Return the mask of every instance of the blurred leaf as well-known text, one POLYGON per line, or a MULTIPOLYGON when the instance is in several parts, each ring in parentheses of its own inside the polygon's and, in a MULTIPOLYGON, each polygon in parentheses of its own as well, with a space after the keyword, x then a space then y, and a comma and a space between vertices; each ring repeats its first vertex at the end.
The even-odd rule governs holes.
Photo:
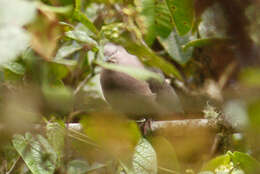
POLYGON ((109 113, 96 113, 82 119, 81 122, 84 132, 93 140, 94 140, 110 154, 117 158, 122 160, 130 158, 135 147, 139 140, 141 135, 138 128, 137 124, 133 121, 128 120, 122 115, 114 113, 109 113))
MULTIPOLYGON (((69 70, 65 65, 54 62, 48 62, 46 65, 46 71, 48 71, 48 76, 52 81, 51 81, 52 85, 55 85, 55 81, 56 82, 63 79, 64 78, 68 75, 69 71, 69 70), (54 81, 53 84, 52 82, 53 81, 54 81)), ((59 59, 58 61, 60 61, 59 59)), ((62 83, 61 85, 63 85, 62 83)))
POLYGON ((24 51, 29 45, 30 37, 28 33, 23 29, 15 26, 9 25, 11 26, 6 25, 8 26, 4 26, 0 27, 0 55, 1 59, 0 60, 0 64, 3 64, 10 61, 14 59, 24 51))
POLYGON ((222 155, 215 158, 206 163, 202 168, 201 171, 215 171, 215 169, 221 166, 228 166, 230 164, 231 160, 231 158, 229 154, 225 154, 227 155, 222 155))
POLYGON ((92 46, 97 47, 97 42, 88 35, 87 32, 86 32, 79 30, 72 30, 74 31, 69 31, 65 33, 66 36, 77 41, 83 42, 89 44, 89 46, 92 46))
POLYGON ((203 38, 227 38, 227 29, 228 23, 225 16, 224 12, 219 3, 214 3, 213 5, 207 8, 204 12, 201 17, 201 21, 198 27, 199 33, 202 39, 203 38))
POLYGON ((159 40, 162 45, 167 52, 168 52, 172 59, 179 63, 179 64, 183 65, 189 61, 192 56, 193 50, 193 48, 191 47, 185 50, 183 49, 183 45, 187 44, 190 41, 191 37, 190 35, 186 35, 181 37, 175 32, 171 32, 171 34, 166 38, 159 37, 159 40))
POLYGON ((72 12, 73 8, 73 6, 72 5, 62 6, 50 6, 42 3, 38 3, 38 8, 39 8, 44 11, 49 11, 54 13, 63 14, 70 14, 72 12))
POLYGON ((81 11, 81 0, 75 0, 75 9, 73 15, 74 19, 78 20, 80 22, 86 26, 91 31, 96 34, 98 34, 99 31, 98 30, 88 17, 82 12, 81 11))
POLYGON ((227 39, 221 38, 217 38, 211 37, 213 38, 204 38, 192 40, 187 43, 184 46, 183 44, 183 49, 184 51, 191 47, 202 47, 211 45, 219 43, 225 43, 229 40, 227 39))
POLYGON ((9 70, 14 73, 20 75, 24 75, 25 71, 25 67, 21 64, 17 62, 10 62, 3 64, 3 66, 4 68, 9 70))
POLYGON ((260 67, 247 67, 249 68, 244 68, 240 73, 240 81, 247 86, 252 87, 259 87, 260 85, 260 67))
POLYGON ((4 26, 12 26, 21 27, 26 24, 32 21, 34 18, 36 14, 36 3, 24 0, 1 0, 0 3, 0 24, 1 28, 4 26))
POLYGON ((67 45, 67 44, 60 47, 54 59, 55 61, 62 60, 64 58, 69 56, 79 50, 82 49, 83 46, 77 43, 77 42, 73 42, 69 45, 67 45))
MULTIPOLYGON (((155 136, 151 138, 151 143, 156 152, 157 156, 158 166, 160 171, 160 168, 166 169, 175 173, 179 173, 180 171, 180 165, 177 158, 176 153, 173 147, 167 139, 163 137, 159 136, 155 136)), ((162 172, 161 172, 159 173, 164 173, 162 172)))
POLYGON ((163 71, 166 74, 171 77, 175 77, 179 79, 183 79, 182 78, 178 70, 174 65, 169 62, 168 62, 161 57, 156 55, 156 54, 146 47, 142 45, 139 45, 135 43, 128 41, 123 42, 125 43, 121 43, 130 53, 135 55, 140 58, 142 62, 151 66, 157 67, 163 71))
POLYGON ((104 68, 108 69, 125 73, 139 80, 147 80, 152 79, 150 78, 156 79, 161 82, 163 82, 163 78, 158 74, 147 70, 145 69, 130 67, 117 65, 115 64, 107 63, 99 61, 96 63, 104 68))
POLYGON ((74 161, 70 161, 68 165, 68 174, 82 174, 89 173, 96 170, 107 166, 106 164, 94 163, 90 165, 87 161, 79 160, 72 160, 74 161))
POLYGON ((156 153, 152 146, 151 145, 146 139, 142 138, 141 138, 135 149, 135 152, 133 156, 133 160, 132 164, 133 166, 133 170, 135 174, 157 174, 157 158, 156 153))
POLYGON ((63 111, 67 113, 67 112, 71 111, 72 107, 73 97, 72 91, 70 88, 66 87, 63 85, 55 85, 49 86, 45 85, 43 88, 43 93, 46 99, 49 103, 49 104, 53 109, 57 109, 63 111))
POLYGON ((234 152, 231 157, 233 162, 234 162, 235 165, 240 167, 245 173, 246 174, 255 174, 260 172, 260 162, 256 160, 252 157, 245 153, 239 152, 234 152))
POLYGON ((60 30, 62 29, 58 22, 58 18, 55 15, 55 14, 49 11, 41 11, 38 16, 36 20, 34 22, 27 26, 28 31, 31 33, 32 37, 32 46, 33 50, 39 54, 40 56, 46 60, 52 60, 54 56, 54 54, 56 50, 58 39, 59 38, 62 31, 60 30))
POLYGON ((193 21, 194 11, 193 7, 194 8, 193 0, 166 0, 166 2, 171 13, 171 16, 173 20, 179 35, 184 35, 190 31, 192 27, 193 21))
POLYGON ((33 174, 53 174, 55 170, 56 165, 57 157, 54 151, 45 138, 40 135, 37 135, 37 137, 33 137, 30 133, 26 133, 24 138, 22 135, 15 135, 12 142, 15 148, 25 162, 27 166, 33 174))
POLYGON ((67 169, 68 174, 85 174, 88 170, 89 165, 88 162, 80 160, 72 160, 74 161, 70 161, 68 164, 68 171, 67 169))
POLYGON ((138 25, 142 32, 145 36, 145 41, 149 44, 147 45, 151 45, 156 38, 157 34, 163 37, 167 37, 170 33, 173 27, 173 25, 171 21, 171 18, 170 13, 166 4, 164 1, 154 0, 137 0, 139 1, 135 1, 137 8, 137 9, 140 13, 136 20, 138 25))
POLYGON ((57 162, 59 166, 61 162, 61 158, 62 158, 64 154, 63 153, 64 147, 65 131, 64 127, 62 127, 59 123, 55 122, 56 123, 48 123, 46 127, 46 134, 49 142, 53 149, 57 155, 57 162))

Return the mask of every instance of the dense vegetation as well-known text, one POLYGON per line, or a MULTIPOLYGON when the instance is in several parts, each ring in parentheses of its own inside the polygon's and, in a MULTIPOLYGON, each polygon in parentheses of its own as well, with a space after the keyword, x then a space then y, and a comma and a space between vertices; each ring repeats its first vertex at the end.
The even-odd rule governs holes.
MULTIPOLYGON (((260 174, 260 25, 260 2, 255 0, 143 0, 28 0, 0 0, 0 150, 0 173, 39 174, 65 173, 72 174, 96 173, 157 174, 176 173, 225 174, 260 174), (144 134, 140 129, 142 123, 137 122, 126 116, 112 111, 103 96, 99 81, 99 73, 102 67, 124 72, 136 78, 144 80, 155 74, 147 72, 143 73, 105 63, 103 51, 106 42, 112 42, 122 46, 130 53, 137 56, 145 65, 161 69, 179 95, 184 114, 167 121, 172 125, 161 129, 153 128, 144 134)), ((159 123, 153 120, 152 124, 159 123)))

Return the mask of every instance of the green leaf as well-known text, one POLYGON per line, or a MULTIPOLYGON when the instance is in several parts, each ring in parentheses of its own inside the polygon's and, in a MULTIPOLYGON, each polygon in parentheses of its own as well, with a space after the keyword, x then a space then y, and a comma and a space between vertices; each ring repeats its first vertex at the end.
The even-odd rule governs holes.
POLYGON ((179 35, 184 35, 190 31, 192 27, 193 22, 194 10, 194 4, 193 0, 166 0, 166 2, 171 13, 172 20, 173 20, 179 35))
POLYGON ((187 48, 185 51, 182 46, 189 42, 191 37, 190 35, 186 35, 181 37, 175 32, 173 32, 166 38, 159 37, 159 40, 162 45, 171 57, 171 58, 180 64, 183 65, 189 61, 192 56, 193 51, 193 47, 187 48))
POLYGON ((180 165, 178 161, 176 153, 173 147, 167 139, 161 136, 155 136, 151 138, 151 143, 156 152, 157 156, 158 164, 159 171, 161 169, 165 171, 171 171, 174 173, 179 173, 180 171, 180 165))
POLYGON ((68 174, 85 174, 88 170, 89 165, 88 162, 80 160, 72 160, 74 161, 70 161, 68 164, 68 174))
POLYGON ((46 127, 46 134, 49 142, 57 155, 58 161, 58 163, 60 163, 63 156, 64 144, 65 135, 65 131, 64 127, 62 127, 59 123, 55 122, 56 123, 48 123, 46 127))
POLYGON ((72 30, 74 31, 69 31, 65 33, 66 36, 77 41, 83 42, 89 44, 89 45, 97 47, 97 42, 89 36, 87 32, 79 30, 72 30))
POLYGON ((230 164, 231 160, 231 158, 229 154, 225 154, 227 155, 222 155, 215 158, 211 160, 207 163, 205 164, 201 170, 202 171, 215 171, 215 169, 221 166, 226 166, 230 164))
POLYGON ((130 41, 126 41, 121 43, 130 53, 135 55, 140 58, 142 62, 150 66, 158 67, 160 69, 166 74, 171 77, 175 77, 179 79, 183 79, 182 78, 177 68, 172 64, 163 59, 162 57, 158 56, 152 51, 146 47, 142 45, 139 45, 130 41))
POLYGON ((152 146, 151 145, 146 139, 142 138, 143 139, 140 139, 138 144, 135 149, 135 154, 134 152, 132 164, 133 166, 133 170, 135 174, 157 174, 157 160, 156 153, 152 146))
POLYGON ((56 56, 55 56, 54 60, 60 60, 66 57, 67 57, 72 54, 81 49, 82 49, 83 46, 77 43, 77 42, 73 42, 69 45, 67 45, 67 44, 60 47, 58 51, 57 52, 56 56))
POLYGON ((24 138, 22 135, 15 135, 12 141, 15 148, 19 154, 25 162, 27 166, 33 174, 53 174, 55 170, 56 160, 57 162, 57 157, 54 151, 50 145, 49 145, 47 140, 43 137, 40 135, 35 136, 37 137, 33 137, 30 133, 26 133, 24 138))
POLYGON ((9 70, 14 73, 18 75, 24 75, 25 71, 25 67, 21 64, 16 62, 10 62, 3 64, 3 66, 4 68, 9 70))
POLYGON ((72 5, 62 6, 50 6, 42 3, 38 3, 39 8, 44 11, 48 11, 53 12, 59 14, 70 14, 72 12, 73 8, 73 6, 72 5))
POLYGON ((197 39, 190 41, 184 45, 183 44, 183 49, 185 52, 188 48, 193 47, 202 47, 216 44, 221 43, 225 43, 229 41, 228 39, 222 38, 217 38, 211 37, 213 38, 203 38, 197 39))
POLYGON ((163 82, 163 80, 161 76, 159 74, 149 71, 145 69, 143 69, 131 67, 122 66, 114 64, 107 63, 99 61, 96 62, 96 63, 101 66, 107 69, 108 69, 125 73, 139 80, 148 80, 152 78, 156 79, 161 82, 163 82))
POLYGON ((68 174, 84 174, 89 173, 96 170, 107 166, 106 164, 94 163, 90 165, 87 161, 79 160, 73 160, 68 163, 68 174))
POLYGON ((154 0, 136 0, 135 3, 137 8, 140 13, 137 19, 137 23, 139 27, 144 34, 145 36, 144 35, 145 40, 148 45, 151 45, 155 39, 157 35, 164 37, 167 37, 170 33, 172 29, 174 26, 171 22, 171 18, 170 13, 166 4, 164 1, 154 0))
POLYGON ((240 167, 245 173, 246 174, 255 174, 260 172, 260 162, 258 161, 252 157, 245 153, 239 152, 234 152, 232 156, 231 155, 232 160, 235 165, 240 167))
POLYGON ((96 34, 100 33, 99 32, 97 28, 95 26, 91 21, 92 20, 88 19, 86 15, 79 10, 77 9, 76 8, 73 14, 74 19, 75 19, 80 22, 84 24, 88 29, 91 29, 89 30, 96 34))
POLYGON ((242 83, 247 86, 252 87, 259 87, 260 85, 260 67, 249 67, 242 69, 242 71, 240 73, 240 77, 239 75, 240 79, 241 83, 242 83))

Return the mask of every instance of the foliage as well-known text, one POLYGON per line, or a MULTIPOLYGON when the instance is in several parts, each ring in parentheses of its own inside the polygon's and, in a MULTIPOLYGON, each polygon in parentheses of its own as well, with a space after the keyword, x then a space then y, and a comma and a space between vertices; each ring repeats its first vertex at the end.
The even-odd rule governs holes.
MULTIPOLYGON (((260 172, 260 91, 260 47, 259 42, 260 6, 258 1, 239 1, 235 0, 223 1, 167 0, 136 0, 132 1, 114 0, 0 0, 0 142, 0 173, 43 174, 65 173, 72 174, 98 173, 143 174, 192 173, 207 174, 255 174, 260 172), (99 74, 102 68, 121 72, 143 81, 154 79, 162 84, 164 75, 179 95, 184 114, 179 114, 182 121, 193 118, 205 118, 217 124, 217 134, 207 129, 192 129, 190 124, 186 129, 179 125, 175 128, 168 127, 161 131, 151 132, 141 131, 148 126, 140 120, 136 121, 117 111, 112 111, 103 96, 99 80, 99 74), (161 69, 162 75, 145 69, 130 68, 108 63, 104 54, 104 47, 109 41, 122 46, 130 53, 138 57, 146 67, 161 69)), ((177 113, 165 117, 175 120, 177 113)))

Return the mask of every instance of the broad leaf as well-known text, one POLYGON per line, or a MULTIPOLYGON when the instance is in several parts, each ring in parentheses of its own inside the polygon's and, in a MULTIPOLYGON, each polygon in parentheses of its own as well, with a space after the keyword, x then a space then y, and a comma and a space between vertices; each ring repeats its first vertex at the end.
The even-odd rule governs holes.
POLYGON ((4 64, 3 65, 4 68, 9 70, 14 73, 20 75, 24 75, 25 71, 25 67, 21 64, 16 62, 8 62, 4 64))
POLYGON ((77 42, 73 42, 69 45, 64 45, 61 47, 59 49, 54 59, 55 60, 60 60, 66 57, 67 57, 72 54, 81 49, 83 46, 77 43, 77 42))
POLYGON ((172 77, 175 77, 179 79, 183 79, 182 78, 177 68, 172 64, 163 59, 162 57, 158 56, 152 51, 146 47, 142 45, 139 45, 135 43, 128 41, 124 42, 122 44, 130 53, 135 55, 140 58, 142 62, 150 66, 157 67, 163 71, 166 74, 172 77))
POLYGON ((166 38, 164 38, 160 37, 159 40, 162 45, 167 52, 168 52, 172 59, 179 63, 179 64, 183 65, 189 61, 192 56, 193 50, 193 48, 191 47, 184 50, 182 46, 186 44, 191 40, 191 36, 190 35, 186 35, 181 37, 175 32, 174 31, 166 38))
POLYGON ((57 162, 60 163, 61 161, 62 156, 63 158, 64 143, 65 135, 65 131, 64 127, 62 127, 59 123, 55 122, 56 123, 48 123, 46 127, 47 132, 46 134, 49 142, 56 153, 59 161, 57 162))
POLYGON ((194 4, 193 0, 166 0, 168 7, 171 13, 171 16, 173 20, 179 35, 184 35, 190 31, 192 27, 193 22, 194 10, 194 4))
POLYGON ((176 173, 180 172, 180 165, 178 161, 176 153, 173 147, 167 139, 163 137, 159 136, 156 136, 151 138, 151 143, 156 152, 157 156, 158 166, 159 170, 161 169, 165 171, 173 171, 171 172, 176 173))
POLYGON ((136 20, 138 25, 142 32, 145 36, 145 40, 148 45, 151 45, 156 38, 157 34, 158 35, 162 37, 167 37, 170 33, 172 29, 174 26, 171 21, 171 18, 169 10, 165 2, 164 1, 156 0, 139 0, 135 1, 137 8, 140 13, 137 19, 136 20))
POLYGON ((234 152, 232 156, 231 155, 232 160, 235 165, 240 167, 245 173, 246 174, 255 174, 260 172, 260 162, 258 161, 252 157, 245 153, 239 152, 234 152))
POLYGON ((135 149, 135 152, 133 156, 133 160, 132 164, 133 166, 133 170, 135 174, 157 174, 157 158, 156 153, 152 146, 151 145, 146 139, 142 138, 139 142, 135 149))
POLYGON ((55 170, 57 158, 56 154, 52 148, 48 143, 48 142, 45 138, 40 135, 36 136, 38 137, 33 137, 30 133, 26 133, 25 138, 21 135, 15 135, 13 139, 13 145, 22 158, 25 162, 27 166, 33 174, 53 174, 55 170))

